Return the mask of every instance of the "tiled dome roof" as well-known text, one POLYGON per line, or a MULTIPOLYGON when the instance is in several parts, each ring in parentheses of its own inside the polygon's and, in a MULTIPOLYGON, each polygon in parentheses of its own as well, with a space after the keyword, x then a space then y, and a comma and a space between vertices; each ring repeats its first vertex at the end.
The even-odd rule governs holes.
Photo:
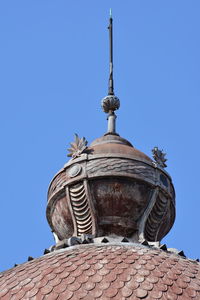
POLYGON ((56 299, 60 300, 75 299, 132 299, 136 300, 143 299, 172 299, 170 300, 200 299, 200 265, 198 262, 185 259, 180 256, 155 248, 151 248, 138 244, 110 243, 95 245, 96 244, 73 246, 65 249, 59 250, 23 264, 0 274, 0 300, 7 300, 32 299, 36 300, 47 299, 51 300, 56 299))

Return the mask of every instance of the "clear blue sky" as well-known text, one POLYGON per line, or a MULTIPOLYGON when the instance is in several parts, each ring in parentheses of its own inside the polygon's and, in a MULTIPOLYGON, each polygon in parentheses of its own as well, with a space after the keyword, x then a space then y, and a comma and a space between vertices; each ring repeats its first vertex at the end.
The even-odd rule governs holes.
POLYGON ((200 167, 199 154, 200 68, 200 0, 170 0, 166 1, 154 0, 129 0, 123 1, 95 0, 78 1, 54 0, 1 0, 0 5, 0 87, 1 112, 0 125, 1 135, 0 172, 1 194, 0 225, 1 231, 0 270, 10 268, 16 263, 22 263, 30 256, 37 257, 42 255, 44 249, 53 244, 52 236, 45 218, 46 196, 49 183, 53 176, 67 161, 67 149, 75 131, 90 142, 106 132, 106 115, 101 111, 100 100, 107 94, 108 68, 108 37, 107 26, 110 6, 112 7, 114 20, 114 57, 115 91, 121 101, 121 107, 117 114, 117 132, 132 142, 134 146, 149 155, 153 146, 158 146, 167 152, 168 162, 167 170, 172 176, 176 191, 177 215, 175 225, 163 242, 172 247, 185 251, 187 256, 195 259, 200 256, 200 245, 199 234, 200 220, 199 171, 200 167))

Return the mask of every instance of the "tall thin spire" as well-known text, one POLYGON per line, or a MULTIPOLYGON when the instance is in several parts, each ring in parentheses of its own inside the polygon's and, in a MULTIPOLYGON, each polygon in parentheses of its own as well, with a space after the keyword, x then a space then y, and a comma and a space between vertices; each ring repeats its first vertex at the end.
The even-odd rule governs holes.
POLYGON ((110 46, 109 52, 110 56, 110 60, 109 64, 110 62, 109 68, 110 66, 109 80, 109 84, 108 95, 114 95, 114 89, 113 72, 113 25, 112 12, 110 8, 110 16, 108 30, 109 28, 109 48, 110 46))
POLYGON ((113 23, 112 12, 110 8, 109 27, 108 25, 109 33, 109 78, 108 95, 104 98, 102 100, 101 104, 102 108, 105 113, 108 113, 108 127, 107 134, 116 134, 116 116, 114 112, 115 110, 119 109, 120 105, 120 101, 119 100, 114 94, 114 90, 113 71, 113 23))

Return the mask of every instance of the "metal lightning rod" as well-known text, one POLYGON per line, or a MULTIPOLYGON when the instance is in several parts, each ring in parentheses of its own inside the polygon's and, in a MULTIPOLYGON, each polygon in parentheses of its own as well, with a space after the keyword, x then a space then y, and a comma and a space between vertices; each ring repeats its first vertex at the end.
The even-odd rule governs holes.
POLYGON ((108 30, 109 28, 109 76, 108 91, 108 95, 102 99, 101 104, 102 108, 105 113, 108 113, 108 119, 107 117, 108 123, 108 129, 106 134, 109 134, 118 135, 116 132, 116 119, 115 110, 119 109, 120 105, 120 100, 114 95, 114 91, 113 70, 113 22, 111 10, 110 8, 110 14, 108 30))
POLYGON ((110 12, 109 25, 108 27, 109 31, 109 42, 110 50, 109 48, 110 52, 109 50, 110 56, 110 65, 109 63, 110 68, 109 79, 109 84, 108 95, 114 95, 114 88, 113 71, 113 25, 112 12, 110 8, 110 12))

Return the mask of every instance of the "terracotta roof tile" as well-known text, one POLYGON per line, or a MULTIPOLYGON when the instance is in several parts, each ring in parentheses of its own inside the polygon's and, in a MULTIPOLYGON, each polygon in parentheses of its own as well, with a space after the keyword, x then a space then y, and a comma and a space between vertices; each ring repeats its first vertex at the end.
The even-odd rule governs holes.
POLYGON ((75 281, 74 283, 68 285, 67 288, 69 290, 73 292, 76 292, 74 291, 80 290, 78 289, 82 286, 81 285, 80 283, 75 281))
POLYGON ((77 297, 74 299, 84 299, 85 297, 85 300, 88 294, 88 291, 81 289, 80 289, 75 292, 77 293, 74 293, 73 297, 77 297))
POLYGON ((88 283, 87 281, 84 285, 83 283, 83 288, 88 291, 93 290, 95 288, 96 284, 95 283, 88 280, 88 283))
POLYGON ((110 282, 108 282, 103 279, 98 285, 101 290, 105 290, 109 288, 110 284, 110 282))
POLYGON ((131 275, 128 269, 126 270, 124 270, 124 272, 120 274, 116 274, 118 273, 115 274, 119 277, 117 277, 119 281, 128 282, 130 281, 132 277, 131 278, 132 273, 131 275))
POLYGON ((169 290, 165 298, 165 299, 172 300, 177 300, 178 299, 178 295, 175 294, 169 290))
POLYGON ((85 275, 86 276, 81 276, 77 277, 77 279, 76 280, 82 284, 83 283, 84 283, 88 282, 89 278, 89 277, 85 275))
POLYGON ((128 286, 124 286, 121 290, 122 296, 125 297, 130 297, 132 295, 133 291, 132 289, 127 287, 128 286))
POLYGON ((0 274, 0 299, 3 300, 40 300, 45 299, 49 300, 86 299, 97 299, 101 300, 106 299, 128 299, 132 300, 149 299, 185 300, 190 299, 200 299, 200 263, 191 261, 174 254, 162 250, 129 243, 117 244, 111 244, 107 243, 102 245, 89 244, 62 249, 33 260, 0 274))
POLYGON ((27 292, 26 293, 26 297, 30 298, 33 297, 38 293, 39 289, 37 287, 33 287, 32 289, 27 292))
POLYGON ((145 290, 150 291, 154 288, 154 285, 146 280, 146 281, 141 284, 140 287, 145 290))
POLYGON ((118 279, 118 280, 112 283, 112 287, 115 288, 121 289, 125 284, 125 282, 121 281, 118 279))
POLYGON ((106 291, 105 289, 104 296, 105 296, 109 298, 112 298, 116 296, 118 292, 118 289, 117 288, 113 288, 111 285, 110 288, 109 287, 106 291))
POLYGON ((103 268, 99 270, 98 273, 98 274, 103 276, 109 274, 110 272, 110 270, 105 268, 103 268))
MULTIPOLYGON (((59 296, 57 293, 53 292, 52 291, 51 295, 45 295, 44 299, 48 300, 49 298, 50 296, 51 298, 49 299, 54 300, 57 300, 59 296)), ((30 298, 29 297, 29 299, 30 299, 30 298)), ((37 298, 36 297, 36 299, 37 299, 37 298)))
POLYGON ((104 277, 96 273, 95 275, 91 277, 91 281, 95 283, 98 283, 102 281, 103 278, 104 277))
MULTIPOLYGON (((9 291, 9 288, 3 288, 0 292, 0 298, 1 298, 6 295, 9 291)), ((2 288, 2 287, 1 286, 1 288, 2 288)))
POLYGON ((138 288, 136 292, 136 296, 140 299, 144 298, 148 295, 148 291, 144 289, 140 288, 138 288))
POLYGON ((67 290, 63 293, 59 294, 59 297, 56 299, 61 300, 68 300, 72 298, 73 294, 73 292, 67 290))
POLYGON ((54 292, 59 293, 57 294, 61 294, 65 291, 67 287, 66 286, 65 281, 62 281, 62 282, 58 284, 58 285, 54 287, 54 292))

